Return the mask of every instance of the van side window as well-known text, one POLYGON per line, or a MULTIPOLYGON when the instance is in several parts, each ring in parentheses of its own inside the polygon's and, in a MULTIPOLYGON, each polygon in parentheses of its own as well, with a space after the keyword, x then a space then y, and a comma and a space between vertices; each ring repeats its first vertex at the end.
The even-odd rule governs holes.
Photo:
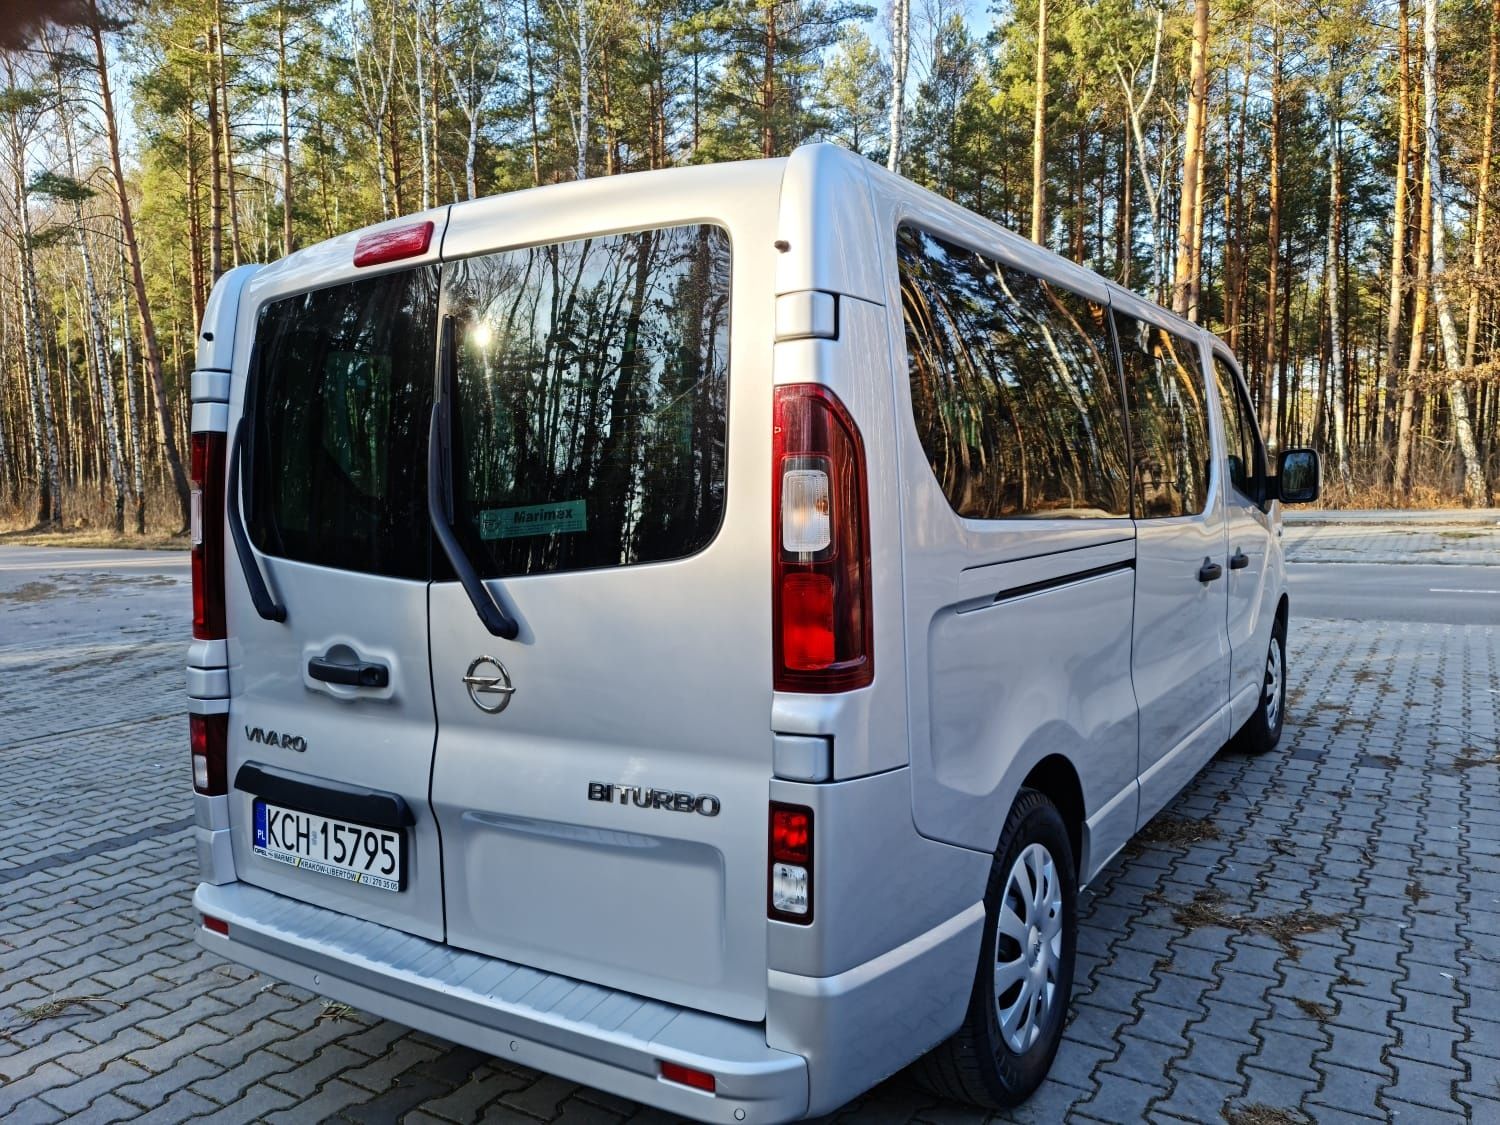
POLYGON ((1223 357, 1215 353, 1213 364, 1221 406, 1226 442, 1227 459, 1226 474, 1232 486, 1245 497, 1256 501, 1260 499, 1259 484, 1264 472, 1264 462, 1255 422, 1243 395, 1239 391, 1237 378, 1233 369, 1223 357))
POLYGON ((711 225, 695 225, 624 233, 484 255, 444 265, 444 316, 455 317, 456 371, 454 437, 455 527, 481 574, 493 577, 619 566, 687 557, 706 546, 718 531, 724 507, 730 338, 730 245, 727 231, 711 225))
POLYGON ((1116 312, 1116 326, 1126 380, 1141 515, 1147 519, 1199 514, 1206 507, 1210 472, 1211 451, 1205 397, 1206 391, 1196 342, 1147 322, 1116 312))
POLYGON ((1122 516, 1129 515, 1128 458, 1120 396, 1104 306, 922 230, 903 226, 898 233, 898 258, 914 422, 935 477, 957 515, 977 519, 1122 516))
POLYGON ((431 410, 438 287, 438 268, 429 266, 321 289, 266 304, 259 313, 249 387, 252 435, 247 448, 247 521, 252 539, 264 553, 316 565, 404 578, 428 577, 428 519, 425 501, 428 415, 431 410))

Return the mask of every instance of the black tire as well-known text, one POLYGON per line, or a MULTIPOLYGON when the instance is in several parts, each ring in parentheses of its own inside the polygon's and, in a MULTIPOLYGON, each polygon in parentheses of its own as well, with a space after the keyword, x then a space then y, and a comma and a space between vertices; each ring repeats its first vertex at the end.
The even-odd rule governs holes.
MULTIPOLYGON (((1059 1046, 1069 1007, 1077 939, 1077 875, 1067 827, 1057 809, 1043 793, 1025 788, 1008 816, 994 859, 985 898, 986 925, 966 1019, 958 1031, 912 1067, 915 1079, 941 1097, 989 1109, 1005 1109, 1019 1104, 1032 1094, 1045 1078, 1059 1046), (1030 925, 1032 916, 1024 917, 1032 946, 1028 949, 1000 932, 1000 912, 1014 866, 1031 845, 1041 845, 1051 858, 1058 896, 1060 952, 1030 925), (1045 975, 1050 965, 1053 989, 1041 1019, 1030 1021, 1036 1036, 1025 1049, 1015 1050, 999 1024, 1002 1003, 1016 1004, 1033 970, 1045 975), (1031 967, 997 998, 994 980, 1000 965, 997 951, 1015 965, 1019 955, 1031 967), (1037 957, 1050 956, 1040 970, 1035 970, 1037 957)), ((1052 915, 1035 915, 1045 923, 1052 915)))
POLYGON ((1249 754, 1263 754, 1270 751, 1278 744, 1284 724, 1286 705, 1286 668, 1285 649, 1286 627, 1284 619, 1278 617, 1274 623, 1263 672, 1260 695, 1254 712, 1237 735, 1236 748, 1249 754))

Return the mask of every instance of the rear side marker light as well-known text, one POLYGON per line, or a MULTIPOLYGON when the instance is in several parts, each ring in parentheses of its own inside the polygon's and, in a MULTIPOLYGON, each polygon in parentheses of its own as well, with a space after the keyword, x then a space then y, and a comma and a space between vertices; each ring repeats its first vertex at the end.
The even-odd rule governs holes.
POLYGON ((667 1061, 660 1061, 660 1074, 663 1079, 709 1093, 714 1093, 716 1088, 716 1079, 712 1074, 667 1061))
POLYGON ((204 928, 227 937, 229 933, 229 926, 226 921, 207 915, 202 915, 202 924, 204 928))
POLYGON ((809 808, 772 802, 770 808, 768 914, 773 919, 807 925, 813 918, 813 812, 809 808))
POLYGON ((195 792, 210 796, 221 796, 227 794, 227 744, 228 714, 189 714, 192 770, 195 792))
POLYGON ((364 235, 357 240, 353 262, 356 267, 369 266, 418 256, 427 252, 434 229, 434 222, 428 221, 381 230, 364 235))

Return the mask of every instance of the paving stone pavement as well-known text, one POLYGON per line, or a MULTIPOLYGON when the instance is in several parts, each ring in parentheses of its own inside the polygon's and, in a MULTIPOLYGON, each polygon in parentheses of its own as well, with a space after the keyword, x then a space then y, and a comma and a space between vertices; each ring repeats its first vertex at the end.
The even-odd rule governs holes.
MULTIPOLYGON (((1289 718, 1281 747, 1261 759, 1223 752, 1085 895, 1073 1016, 1050 1080, 1022 1110, 992 1117, 938 1101, 900 1074, 837 1114, 840 1121, 957 1123, 987 1121, 1500 1122, 1500 631, 1490 627, 1293 621, 1289 718)), ((218 960, 192 943, 189 895, 196 868, 190 839, 186 721, 179 709, 186 580, 118 574, 58 578, 48 590, 0 584, 0 1120, 35 1125, 56 1121, 649 1122, 666 1116, 356 1012, 218 960)))
POLYGON ((1450 526, 1427 523, 1416 525, 1331 523, 1327 524, 1287 524, 1282 538, 1287 562, 1338 562, 1404 564, 1500 565, 1500 526, 1456 523, 1450 526))

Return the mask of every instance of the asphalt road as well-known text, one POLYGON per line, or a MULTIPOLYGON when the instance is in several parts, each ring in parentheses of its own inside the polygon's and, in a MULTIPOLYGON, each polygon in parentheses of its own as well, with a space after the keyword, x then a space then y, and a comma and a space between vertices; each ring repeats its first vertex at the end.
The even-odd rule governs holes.
POLYGON ((1288 563, 1289 587, 1293 617, 1452 624, 1500 625, 1500 566, 1483 566, 1324 562, 1288 563))

